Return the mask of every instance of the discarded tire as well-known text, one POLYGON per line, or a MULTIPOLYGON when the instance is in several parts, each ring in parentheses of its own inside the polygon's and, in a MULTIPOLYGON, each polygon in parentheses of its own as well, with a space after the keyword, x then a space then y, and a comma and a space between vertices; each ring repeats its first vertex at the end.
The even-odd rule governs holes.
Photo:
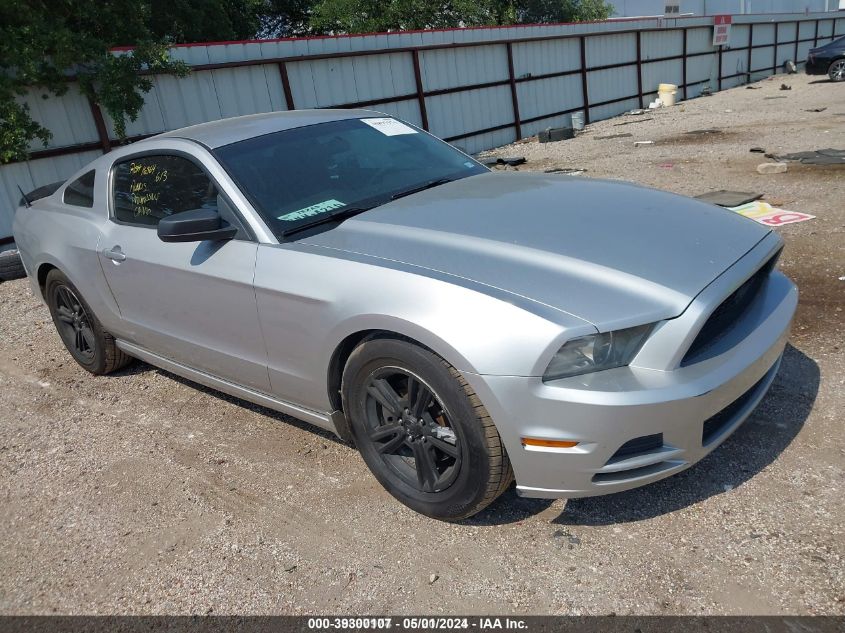
POLYGON ((11 280, 25 277, 25 271, 17 249, 0 252, 0 280, 11 280))

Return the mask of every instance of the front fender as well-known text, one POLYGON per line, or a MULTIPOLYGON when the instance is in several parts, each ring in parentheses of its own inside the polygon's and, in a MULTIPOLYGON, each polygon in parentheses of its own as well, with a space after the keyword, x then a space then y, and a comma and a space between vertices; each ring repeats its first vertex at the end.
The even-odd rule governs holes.
POLYGON ((275 395, 325 412, 330 409, 325 377, 338 346, 351 335, 369 330, 384 330, 411 338, 433 350, 462 372, 502 375, 535 375, 540 357, 561 338, 595 332, 593 325, 565 313, 455 276, 441 276, 393 262, 364 257, 346 257, 332 251, 292 245, 260 245, 255 280, 259 314, 267 348, 271 382, 275 395), (536 304, 537 312, 527 308, 536 304))

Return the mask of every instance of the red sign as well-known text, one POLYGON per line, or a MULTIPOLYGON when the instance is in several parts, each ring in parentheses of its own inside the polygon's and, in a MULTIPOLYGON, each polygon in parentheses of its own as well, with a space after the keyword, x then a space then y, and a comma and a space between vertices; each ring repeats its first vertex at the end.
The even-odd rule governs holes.
POLYGON ((730 31, 732 19, 732 15, 715 15, 714 17, 713 46, 721 46, 729 44, 730 31))

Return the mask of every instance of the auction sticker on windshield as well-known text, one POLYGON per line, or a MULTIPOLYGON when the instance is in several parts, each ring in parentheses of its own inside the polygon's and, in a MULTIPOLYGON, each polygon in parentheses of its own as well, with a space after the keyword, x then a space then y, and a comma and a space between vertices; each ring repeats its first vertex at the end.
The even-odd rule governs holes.
POLYGON ((346 206, 346 204, 334 199, 330 199, 277 217, 283 221, 295 221, 318 215, 346 206))
POLYGON ((380 118, 371 118, 361 119, 362 122, 368 125, 386 135, 391 136, 407 134, 417 134, 416 130, 395 119, 386 117, 380 118))

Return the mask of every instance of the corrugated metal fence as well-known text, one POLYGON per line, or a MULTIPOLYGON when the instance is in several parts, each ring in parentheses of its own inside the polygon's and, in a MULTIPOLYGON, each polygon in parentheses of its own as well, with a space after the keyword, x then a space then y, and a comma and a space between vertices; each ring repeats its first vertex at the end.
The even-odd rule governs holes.
MULTIPOLYGON (((715 91, 774 73, 787 60, 803 61, 810 49, 845 33, 845 16, 822 14, 735 16, 729 47, 712 47, 712 18, 646 19, 577 24, 465 29, 180 46, 172 49, 173 57, 188 62, 194 70, 184 79, 158 74, 139 118, 127 126, 129 141, 172 129, 225 117, 293 108, 366 107, 392 114, 422 127, 472 153, 533 135, 544 128, 561 124, 573 112, 584 111, 586 121, 607 118, 647 103, 655 97, 658 83, 677 83, 680 98, 695 98, 706 85, 715 91)), ((63 98, 44 98, 37 88, 24 98, 35 118, 54 132, 48 149, 34 146, 30 161, 0 166, 0 240, 11 233, 12 213, 20 197, 18 186, 26 190, 65 178, 117 143, 111 121, 73 87, 63 98)))

